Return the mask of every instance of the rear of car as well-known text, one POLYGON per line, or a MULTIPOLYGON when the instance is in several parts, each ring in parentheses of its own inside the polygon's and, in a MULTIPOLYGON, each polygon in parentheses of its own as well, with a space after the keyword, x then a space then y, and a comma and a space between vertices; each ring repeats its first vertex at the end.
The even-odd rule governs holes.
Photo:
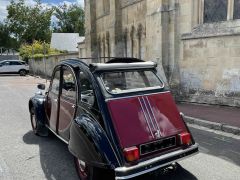
POLYGON ((22 76, 25 76, 29 71, 29 67, 24 61, 16 60, 7 60, 0 62, 0 73, 18 73, 22 76))
POLYGON ((129 179, 152 171, 162 167, 166 166, 183 158, 194 154, 198 152, 198 146, 195 142, 189 130, 183 120, 177 108, 170 91, 166 90, 163 83, 156 74, 156 64, 151 62, 144 62, 140 63, 120 63, 100 65, 95 65, 94 70, 99 76, 99 81, 102 85, 102 90, 106 98, 106 102, 112 123, 116 134, 121 153, 124 158, 122 166, 115 169, 116 179, 129 179))

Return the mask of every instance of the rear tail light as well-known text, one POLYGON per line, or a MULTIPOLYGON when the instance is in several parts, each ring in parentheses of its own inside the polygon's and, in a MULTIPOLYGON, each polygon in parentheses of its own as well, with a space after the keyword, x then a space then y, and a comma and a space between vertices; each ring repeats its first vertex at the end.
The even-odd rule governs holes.
POLYGON ((139 154, 139 149, 135 146, 127 148, 126 148, 123 150, 125 159, 129 162, 132 162, 138 160, 140 155, 139 154))
POLYGON ((187 132, 185 132, 180 134, 179 133, 179 137, 181 145, 191 145, 192 141, 191 138, 191 134, 187 132))

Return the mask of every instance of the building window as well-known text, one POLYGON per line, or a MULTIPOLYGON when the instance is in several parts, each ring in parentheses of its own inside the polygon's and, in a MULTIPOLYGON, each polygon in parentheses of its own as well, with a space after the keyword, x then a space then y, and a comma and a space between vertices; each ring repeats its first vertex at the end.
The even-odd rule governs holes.
POLYGON ((141 57, 142 53, 141 49, 142 51, 142 34, 143 28, 141 23, 140 25, 139 23, 137 32, 138 40, 138 53, 139 59, 143 58, 141 57))
POLYGON ((234 0, 234 10, 233 19, 240 19, 240 0, 234 0))
POLYGON ((204 0, 204 23, 208 23, 215 22, 223 21, 227 20, 228 6, 228 0, 204 0))
POLYGON ((110 4, 109 0, 103 0, 103 10, 104 14, 108 14, 110 11, 110 4))
MULTIPOLYGON (((105 56, 106 56, 105 52, 106 48, 105 43, 105 35, 102 39, 102 51, 103 59, 103 63, 105 63, 105 56)), ((102 63, 102 58, 101 61, 102 63)))
POLYGON ((98 48, 98 55, 100 59, 101 57, 101 37, 99 35, 97 44, 98 48))
POLYGON ((128 51, 127 53, 128 49, 128 44, 127 46, 128 40, 128 29, 126 28, 123 35, 124 43, 124 47, 125 57, 129 56, 128 55, 128 51))
POLYGON ((132 26, 130 34, 131 42, 131 57, 134 57, 134 40, 135 30, 134 26, 132 26))
POLYGON ((108 61, 109 59, 110 61, 110 33, 108 32, 107 31, 106 36, 107 50, 108 61))

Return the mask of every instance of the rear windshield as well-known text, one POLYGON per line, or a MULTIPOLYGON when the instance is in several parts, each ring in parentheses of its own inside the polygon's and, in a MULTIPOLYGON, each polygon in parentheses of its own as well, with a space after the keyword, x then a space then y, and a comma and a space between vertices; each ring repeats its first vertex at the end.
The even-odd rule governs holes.
POLYGON ((122 93, 138 91, 154 89, 161 88, 164 86, 162 82, 152 71, 139 71, 135 70, 137 71, 123 71, 102 73, 102 80, 105 87, 107 91, 113 94, 118 94, 122 93))

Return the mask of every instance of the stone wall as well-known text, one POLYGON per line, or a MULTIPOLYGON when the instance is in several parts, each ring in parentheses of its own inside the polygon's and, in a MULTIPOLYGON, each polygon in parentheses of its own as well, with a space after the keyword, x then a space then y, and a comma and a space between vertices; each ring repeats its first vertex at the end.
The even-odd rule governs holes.
POLYGON ((30 72, 31 74, 44 77, 45 78, 50 78, 52 74, 54 67, 61 61, 67 59, 74 59, 78 58, 78 53, 68 53, 70 54, 55 55, 47 57, 46 60, 42 58, 41 59, 29 60, 30 72), (46 69, 46 73, 45 71, 46 69))
POLYGON ((240 106, 240 64, 238 59, 240 59, 240 45, 238 44, 240 40, 240 20, 233 20, 231 15, 233 3, 229 3, 229 13, 226 21, 214 23, 203 23, 203 19, 204 0, 86 0, 86 53, 88 57, 110 56, 121 57, 134 57, 157 62, 159 74, 163 79, 166 84, 170 86, 176 98, 180 101, 186 101, 200 103, 218 104, 234 106, 240 106), (104 8, 103 3, 109 5, 109 12, 108 8, 104 8))
POLYGON ((180 62, 181 80, 181 96, 181 100, 194 102, 214 104, 230 105, 235 106, 240 106, 240 36, 221 36, 215 37, 202 38, 192 39, 183 39, 183 56, 180 62))

